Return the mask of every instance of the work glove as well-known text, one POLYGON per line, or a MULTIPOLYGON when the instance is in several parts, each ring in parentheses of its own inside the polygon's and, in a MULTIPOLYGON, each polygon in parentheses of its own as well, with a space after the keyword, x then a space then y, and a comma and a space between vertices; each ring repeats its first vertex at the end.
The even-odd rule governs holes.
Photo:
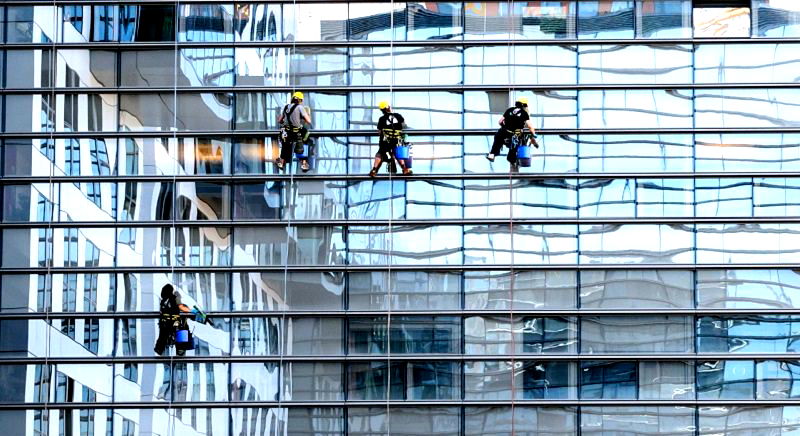
POLYGON ((199 323, 204 324, 206 321, 206 315, 196 307, 194 307, 191 311, 191 312, 194 316, 195 321, 199 323))
POLYGON ((536 140, 537 136, 538 135, 532 134, 530 138, 530 142, 534 147, 538 149, 539 148, 539 144, 536 140))

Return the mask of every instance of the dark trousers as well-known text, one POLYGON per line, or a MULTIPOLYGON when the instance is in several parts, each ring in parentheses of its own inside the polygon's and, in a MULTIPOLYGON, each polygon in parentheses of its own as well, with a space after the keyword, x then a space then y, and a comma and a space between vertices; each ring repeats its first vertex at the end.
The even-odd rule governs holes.
POLYGON ((490 153, 496 156, 499 155, 503 146, 504 145, 509 143, 511 139, 513 134, 504 128, 500 128, 494 136, 494 141, 490 153))
POLYGON ((159 322, 159 334, 154 348, 155 354, 162 355, 167 348, 171 331, 171 326, 167 325, 163 322, 159 322))
POLYGON ((286 140, 283 140, 283 136, 281 136, 281 147, 280 158, 286 162, 292 162, 293 154, 298 151, 294 149, 297 143, 307 141, 309 133, 307 129, 304 127, 298 132, 294 132, 289 129, 286 133, 286 140))

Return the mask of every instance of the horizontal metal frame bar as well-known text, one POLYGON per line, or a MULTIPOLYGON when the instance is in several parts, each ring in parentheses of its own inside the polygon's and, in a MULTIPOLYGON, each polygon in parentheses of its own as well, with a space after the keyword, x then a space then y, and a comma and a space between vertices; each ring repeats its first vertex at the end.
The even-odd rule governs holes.
POLYGON ((761 407, 800 406, 800 399, 774 400, 575 400, 453 400, 430 401, 408 400, 391 400, 361 401, 357 400, 312 402, 306 401, 275 401, 271 402, 257 401, 204 402, 196 401, 175 402, 171 401, 157 402, 113 402, 37 403, 10 403, 0 404, 0 410, 50 410, 109 409, 176 409, 181 408, 212 409, 286 408, 314 408, 371 407, 385 409, 389 406, 399 409, 415 407, 467 407, 516 406, 563 407, 582 406, 586 407, 621 406, 637 407, 654 406, 664 406, 693 408, 698 407, 738 407, 757 406, 761 407))
POLYGON ((115 273, 232 273, 267 272, 320 272, 323 268, 325 272, 352 272, 397 271, 432 272, 492 271, 509 270, 512 266, 515 272, 533 271, 596 270, 731 270, 754 269, 758 270, 771 269, 800 269, 800 264, 796 263, 779 264, 775 263, 752 264, 561 264, 539 265, 530 264, 450 265, 286 265, 260 266, 181 266, 141 267, 119 266, 97 267, 30 267, 24 268, 8 267, 0 268, 0 274, 62 274, 73 273, 92 274, 115 273))
POLYGON ((574 90, 578 91, 593 90, 597 91, 616 90, 696 90, 731 89, 783 89, 800 88, 800 82, 767 82, 761 83, 690 84, 685 83, 667 84, 577 84, 572 85, 558 84, 524 84, 516 83, 512 85, 397 85, 393 87, 380 85, 365 86, 361 85, 339 86, 255 86, 185 87, 98 87, 66 88, 6 88, 0 90, 0 94, 13 95, 53 94, 57 95, 72 94, 164 94, 168 93, 187 94, 212 93, 250 93, 257 92, 290 93, 296 90, 307 92, 326 93, 379 92, 448 92, 454 93, 476 91, 500 92, 525 91, 565 91, 574 90))
MULTIPOLYGON (((230 130, 208 131, 113 131, 83 132, 7 132, 0 134, 0 138, 60 139, 65 138, 160 138, 211 137, 215 138, 226 137, 257 137, 278 136, 278 130, 230 130)), ((653 129, 581 129, 577 128, 563 129, 537 129, 537 135, 662 135, 685 134, 745 134, 749 133, 760 134, 793 134, 800 133, 800 126, 794 127, 740 128, 731 127, 727 128, 675 128, 653 129)), ((411 129, 405 131, 410 137, 419 136, 485 136, 494 135, 498 130, 494 129, 411 129)), ((312 130, 312 136, 335 137, 370 137, 379 136, 379 131, 372 129, 362 130, 312 130)))
MULTIPOLYGON (((43 183, 133 183, 158 182, 162 183, 181 182, 206 182, 225 183, 234 185, 272 181, 298 182, 309 181, 384 181, 391 178, 387 175, 381 174, 374 178, 364 174, 270 174, 195 175, 138 175, 104 176, 85 175, 81 176, 12 176, 0 177, 0 185, 11 185, 43 183)), ((597 180, 620 179, 650 180, 657 179, 721 179, 742 178, 747 179, 796 178, 800 177, 800 172, 794 171, 778 172, 774 171, 756 172, 666 172, 662 173, 618 172, 596 173, 510 173, 500 171, 492 173, 416 173, 412 176, 393 175, 390 180, 399 181, 482 180, 561 180, 597 180)))
POLYGON ((398 227, 471 226, 496 226, 549 224, 554 225, 592 225, 661 224, 665 225, 680 224, 800 224, 800 217, 795 216, 779 217, 697 217, 683 218, 677 217, 649 218, 516 218, 494 219, 391 219, 361 220, 330 220, 326 219, 312 220, 170 220, 156 221, 62 221, 40 222, 1 222, 0 228, 19 228, 28 229, 51 228, 162 228, 185 227, 222 227, 226 228, 259 227, 387 227, 391 225, 398 227))
POLYGON ((744 360, 765 361, 786 361, 799 362, 797 353, 753 354, 719 353, 697 354, 693 353, 621 354, 551 354, 481 355, 459 354, 399 354, 382 355, 292 356, 287 355, 261 356, 137 356, 111 357, 105 356, 89 357, 0 357, 0 365, 43 364, 100 364, 104 365, 133 363, 144 364, 199 363, 285 363, 321 362, 336 363, 361 362, 419 362, 442 361, 452 362, 493 361, 567 361, 683 361, 687 362, 710 361, 740 361, 744 360))
MULTIPOLYGON (((678 308, 654 308, 644 309, 633 308, 629 309, 549 309, 537 310, 525 309, 491 310, 379 310, 366 311, 360 310, 276 311, 244 311, 210 312, 206 314, 211 318, 241 318, 264 317, 299 318, 347 318, 370 317, 417 317, 421 316, 484 317, 505 317, 509 316, 520 317, 556 317, 619 316, 644 316, 648 315, 659 316, 667 315, 682 316, 706 316, 749 317, 779 315, 790 316, 800 316, 800 308, 774 309, 764 309, 754 308, 750 309, 678 308)), ((159 312, 123 312, 0 312, 0 320, 44 320, 67 319, 158 319, 159 312)))
MULTIPOLYGON (((553 39, 443 39, 408 40, 379 40, 271 41, 206 41, 202 42, 188 41, 130 42, 109 41, 105 42, 62 42, 40 43, 19 42, 2 44, 9 49, 46 49, 50 48, 69 49, 129 49, 133 50, 191 48, 226 48, 241 47, 270 48, 335 47, 428 47, 519 46, 553 45, 560 46, 604 45, 659 46, 690 45, 745 44, 787 44, 800 42, 800 37, 777 38, 773 37, 722 37, 718 38, 675 38, 653 39, 588 39, 575 38, 553 39)), ((296 3, 319 3, 323 1, 349 3, 357 3, 361 0, 300 0, 296 3)), ((134 0, 98 0, 93 3, 107 4, 129 4, 134 0)), ((55 0, 55 4, 92 4, 85 0, 74 2, 67 0, 55 0)), ((19 2, 16 0, 6 0, 4 4, 11 5, 19 2)), ((30 5, 43 5, 29 1, 20 2, 30 5)), ((52 6, 53 1, 49 0, 44 6, 52 6)), ((220 3, 219 1, 209 0, 205 3, 220 3)), ((374 3, 375 0, 365 0, 364 2, 374 3)), ((137 0, 138 4, 148 0, 137 0)), ((181 3, 192 3, 192 1, 181 1, 181 3)), ((292 3, 290 0, 282 3, 292 3)), ((157 1, 153 3, 166 3, 157 1)))

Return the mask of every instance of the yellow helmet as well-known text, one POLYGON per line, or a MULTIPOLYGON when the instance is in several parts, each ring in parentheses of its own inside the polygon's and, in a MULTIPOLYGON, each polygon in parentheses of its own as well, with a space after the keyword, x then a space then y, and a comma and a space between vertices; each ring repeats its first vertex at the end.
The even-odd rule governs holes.
POLYGON ((302 92, 298 91, 293 93, 292 98, 295 99, 303 100, 304 99, 304 95, 302 92))
POLYGON ((526 106, 528 105, 528 98, 526 97, 520 97, 516 99, 516 102, 518 102, 526 106))
POLYGON ((388 101, 384 101, 386 100, 379 102, 378 106, 379 108, 379 109, 383 110, 389 107, 389 105, 388 101))

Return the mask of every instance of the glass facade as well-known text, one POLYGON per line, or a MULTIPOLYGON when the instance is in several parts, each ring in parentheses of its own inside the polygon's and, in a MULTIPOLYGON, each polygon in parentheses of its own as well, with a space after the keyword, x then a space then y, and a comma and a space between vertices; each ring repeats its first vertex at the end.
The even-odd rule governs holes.
POLYGON ((174 2, 9 0, 0 5, 1 210, 0 235, 0 426, 8 435, 330 435, 791 434, 800 426, 800 389, 800 358, 800 25, 799 1, 753 0, 723 10, 688 0, 423 2, 365 1, 174 2), (207 310, 214 325, 191 324, 198 346, 183 357, 154 355, 160 288, 171 282, 186 300, 207 310), (499 115, 519 97, 527 97, 540 144, 531 166, 511 173, 505 159, 486 160, 499 115), (367 177, 377 146, 377 104, 386 99, 406 118, 416 175, 367 177), (294 164, 278 171, 277 115, 295 90, 304 91, 316 143, 308 174, 294 164))

